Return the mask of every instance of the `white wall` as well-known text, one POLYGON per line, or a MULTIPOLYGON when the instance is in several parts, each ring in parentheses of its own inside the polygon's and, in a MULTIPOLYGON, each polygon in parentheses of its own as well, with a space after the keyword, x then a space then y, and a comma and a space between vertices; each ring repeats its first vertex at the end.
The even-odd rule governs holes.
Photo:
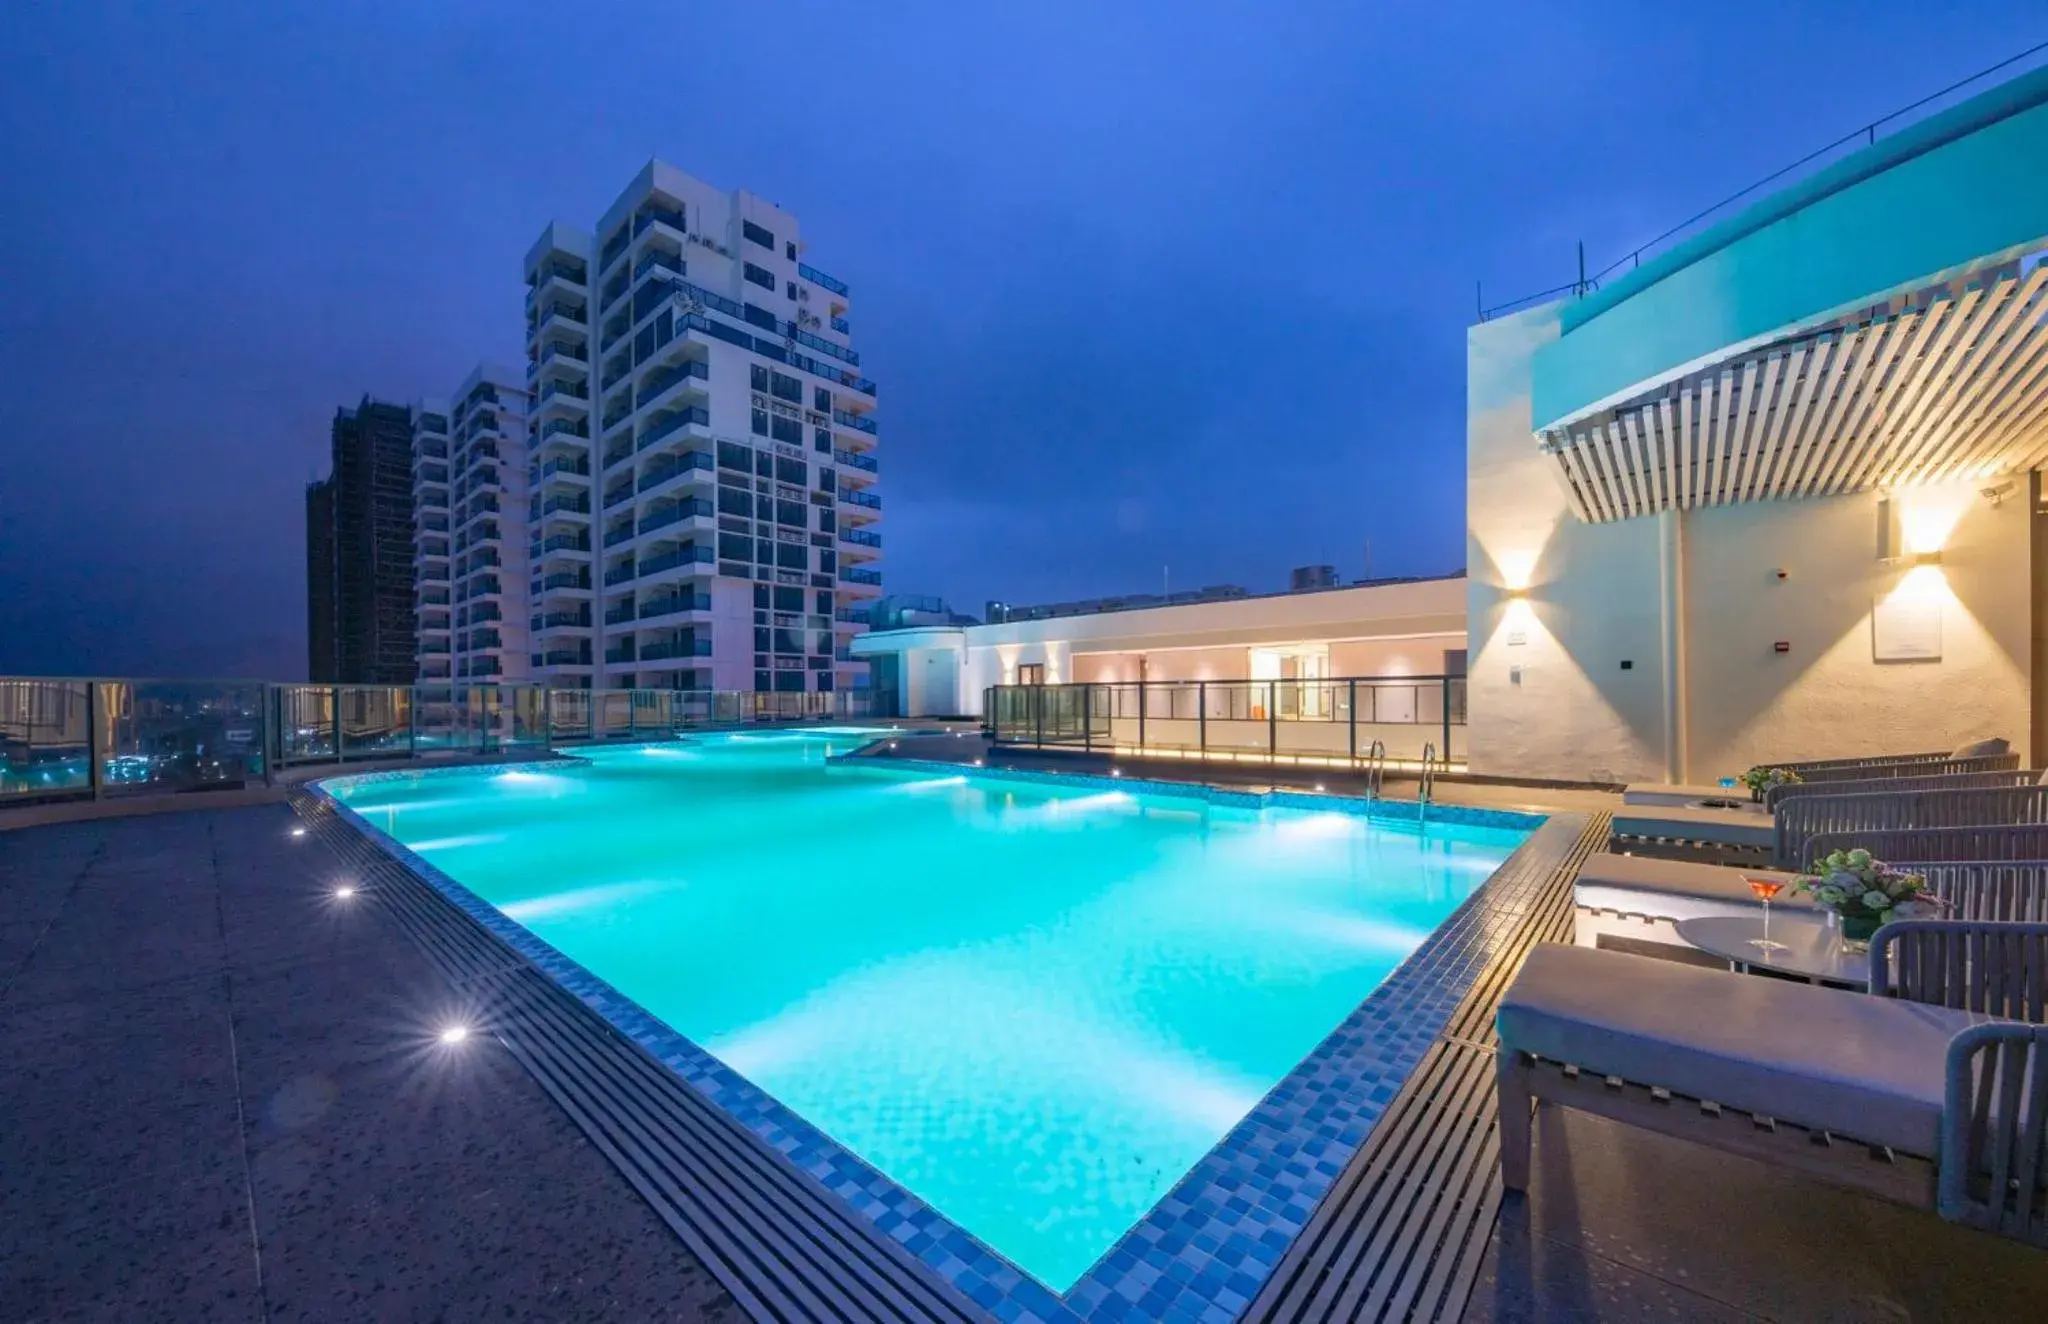
POLYGON ((1531 433, 1529 357, 1558 332, 1554 306, 1473 327, 1468 336, 1468 511, 1471 767, 1487 774, 1615 780, 1711 780, 1762 761, 1944 748, 1994 733, 2025 746, 2029 721, 2030 539, 2024 498, 1992 508, 1969 483, 1899 492, 1908 527, 1949 525, 1941 566, 1915 569, 1905 592, 1928 594, 1942 605, 1943 656, 1932 663, 1879 663, 1872 654, 1872 603, 1906 583, 1908 571, 1876 560, 1876 495, 1741 504, 1601 525, 1579 523, 1531 433), (1684 649, 1670 654, 1676 696, 1668 714, 1685 736, 1667 742, 1665 610, 1668 602, 1683 621, 1684 649), (1683 549, 1677 559, 1664 558, 1667 536, 1683 549))

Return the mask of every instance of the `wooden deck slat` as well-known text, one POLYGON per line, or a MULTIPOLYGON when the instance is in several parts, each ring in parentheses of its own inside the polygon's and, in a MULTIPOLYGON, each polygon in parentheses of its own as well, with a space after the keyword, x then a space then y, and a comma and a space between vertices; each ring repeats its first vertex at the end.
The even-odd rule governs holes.
POLYGON ((1497 949, 1373 1131, 1325 1197, 1242 1319, 1263 1324, 1302 1324, 1323 1319, 1453 1321, 1463 1312, 1500 1207, 1496 1098, 1493 1086, 1493 1015, 1530 948, 1541 942, 1568 940, 1573 920, 1571 884, 1586 857, 1608 840, 1609 815, 1590 814, 1577 841, 1508 933, 1480 936, 1497 949))
POLYGON ((781 1154, 393 858, 324 801, 302 789, 292 803, 322 839, 374 887, 392 919, 425 950, 455 987, 477 1003, 484 1023, 751 1315, 766 1322, 831 1321, 835 1324, 963 1324, 989 1317, 919 1262, 909 1250, 872 1227, 781 1154))

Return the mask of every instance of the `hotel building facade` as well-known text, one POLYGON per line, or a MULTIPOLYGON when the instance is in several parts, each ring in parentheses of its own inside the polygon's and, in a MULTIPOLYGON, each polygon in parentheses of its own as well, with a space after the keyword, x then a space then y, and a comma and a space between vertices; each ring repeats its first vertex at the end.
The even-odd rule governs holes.
POLYGON ((864 686, 867 666, 851 650, 881 585, 875 384, 863 376, 852 336, 849 287, 807 263, 797 218, 745 191, 721 192, 657 160, 645 167, 588 233, 557 222, 545 229, 526 256, 528 378, 532 394, 529 469, 531 675, 553 686, 824 693, 864 686))

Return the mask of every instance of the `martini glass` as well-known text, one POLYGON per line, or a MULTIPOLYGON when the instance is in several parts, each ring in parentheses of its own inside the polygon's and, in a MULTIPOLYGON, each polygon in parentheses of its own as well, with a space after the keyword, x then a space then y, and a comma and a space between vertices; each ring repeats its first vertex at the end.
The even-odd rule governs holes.
POLYGON ((1746 877, 1745 881, 1754 895, 1761 901, 1764 910, 1763 935, 1759 938, 1749 940, 1749 944, 1767 953, 1771 953, 1788 950, 1788 945, 1771 940, 1770 933, 1771 901, 1784 888, 1781 880, 1762 877, 1746 877))

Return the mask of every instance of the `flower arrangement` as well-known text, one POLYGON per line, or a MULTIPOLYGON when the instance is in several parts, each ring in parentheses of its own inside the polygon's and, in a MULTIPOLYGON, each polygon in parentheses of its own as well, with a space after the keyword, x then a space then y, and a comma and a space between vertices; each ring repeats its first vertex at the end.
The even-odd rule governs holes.
POLYGON ((1839 916, 1845 940, 1866 942, 1879 926, 1895 918, 1902 918, 1898 908, 1914 902, 1933 902, 1937 899, 1926 893, 1926 881, 1923 875, 1903 871, 1874 858, 1868 850, 1859 849, 1834 852, 1812 863, 1810 876, 1801 878, 1796 887, 1839 916))
POLYGON ((1766 791, 1775 786, 1799 783, 1802 779, 1797 772, 1787 768, 1759 766, 1751 768, 1743 774, 1740 780, 1749 791, 1753 800, 1761 801, 1766 791))

